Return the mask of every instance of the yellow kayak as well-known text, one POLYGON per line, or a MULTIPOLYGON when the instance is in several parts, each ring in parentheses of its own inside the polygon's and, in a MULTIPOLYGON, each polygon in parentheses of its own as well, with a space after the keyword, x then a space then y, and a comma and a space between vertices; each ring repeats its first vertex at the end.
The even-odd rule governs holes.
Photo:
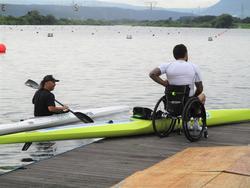
MULTIPOLYGON (((113 123, 95 124, 86 124, 74 125, 62 126, 32 131, 0 136, 0 144, 20 143, 49 141, 62 140, 80 139, 91 138, 116 137, 126 136, 139 135, 153 133, 152 121, 132 118, 130 121, 113 123)), ((207 110, 207 126, 214 126, 223 124, 227 124, 238 123, 246 121, 250 121, 250 109, 229 109, 207 110)))

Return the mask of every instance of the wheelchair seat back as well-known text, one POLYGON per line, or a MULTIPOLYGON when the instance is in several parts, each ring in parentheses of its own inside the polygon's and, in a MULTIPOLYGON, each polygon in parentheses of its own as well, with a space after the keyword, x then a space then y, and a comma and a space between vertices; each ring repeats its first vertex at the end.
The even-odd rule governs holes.
POLYGON ((190 89, 188 85, 170 85, 165 88, 166 103, 166 109, 170 115, 174 116, 176 117, 181 115, 182 114, 185 103, 187 100, 189 96, 189 93, 190 89))

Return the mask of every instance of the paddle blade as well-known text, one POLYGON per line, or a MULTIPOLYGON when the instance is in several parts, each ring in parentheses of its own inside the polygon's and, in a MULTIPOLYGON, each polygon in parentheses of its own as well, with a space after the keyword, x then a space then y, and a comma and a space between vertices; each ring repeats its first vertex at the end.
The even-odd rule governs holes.
POLYGON ((25 83, 25 85, 34 89, 39 89, 40 86, 34 81, 29 79, 29 81, 28 79, 25 83))
POLYGON ((93 119, 88 116, 87 115, 80 112, 74 112, 73 114, 78 118, 85 123, 93 123, 94 122, 93 119))

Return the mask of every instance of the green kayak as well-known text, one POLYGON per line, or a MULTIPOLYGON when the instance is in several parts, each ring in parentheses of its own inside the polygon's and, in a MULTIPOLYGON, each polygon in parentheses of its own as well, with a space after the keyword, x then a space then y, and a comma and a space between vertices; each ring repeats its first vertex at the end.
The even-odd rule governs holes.
MULTIPOLYGON (((147 120, 137 119, 132 118, 130 121, 113 123, 95 124, 89 124, 61 126, 52 128, 42 129, 34 131, 12 134, 8 135, 0 136, 0 144, 20 143, 49 141, 62 140, 79 139, 92 138, 115 137, 127 136, 138 135, 153 133, 152 122, 151 120, 147 120)), ((230 109, 208 110, 207 113, 207 126, 213 126, 227 124, 238 123, 246 121, 250 121, 250 108, 248 109, 230 109)))

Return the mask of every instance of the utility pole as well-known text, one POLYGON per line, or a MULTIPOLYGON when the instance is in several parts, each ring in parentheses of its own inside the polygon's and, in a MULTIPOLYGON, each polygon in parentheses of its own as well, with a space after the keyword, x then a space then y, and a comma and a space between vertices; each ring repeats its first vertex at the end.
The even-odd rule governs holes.
POLYGON ((1 11, 4 12, 6 11, 6 4, 1 4, 1 11))
POLYGON ((240 16, 242 20, 244 17, 244 5, 245 4, 241 3, 241 15, 240 16))
POLYGON ((0 16, 5 16, 6 6, 6 4, 0 4, 0 16))
POLYGON ((149 5, 151 12, 153 9, 154 8, 155 8, 157 4, 157 1, 152 1, 148 2, 145 2, 146 5, 149 5))
POLYGON ((74 1, 72 2, 73 6, 73 10, 77 12, 79 10, 80 6, 76 3, 74 1))

